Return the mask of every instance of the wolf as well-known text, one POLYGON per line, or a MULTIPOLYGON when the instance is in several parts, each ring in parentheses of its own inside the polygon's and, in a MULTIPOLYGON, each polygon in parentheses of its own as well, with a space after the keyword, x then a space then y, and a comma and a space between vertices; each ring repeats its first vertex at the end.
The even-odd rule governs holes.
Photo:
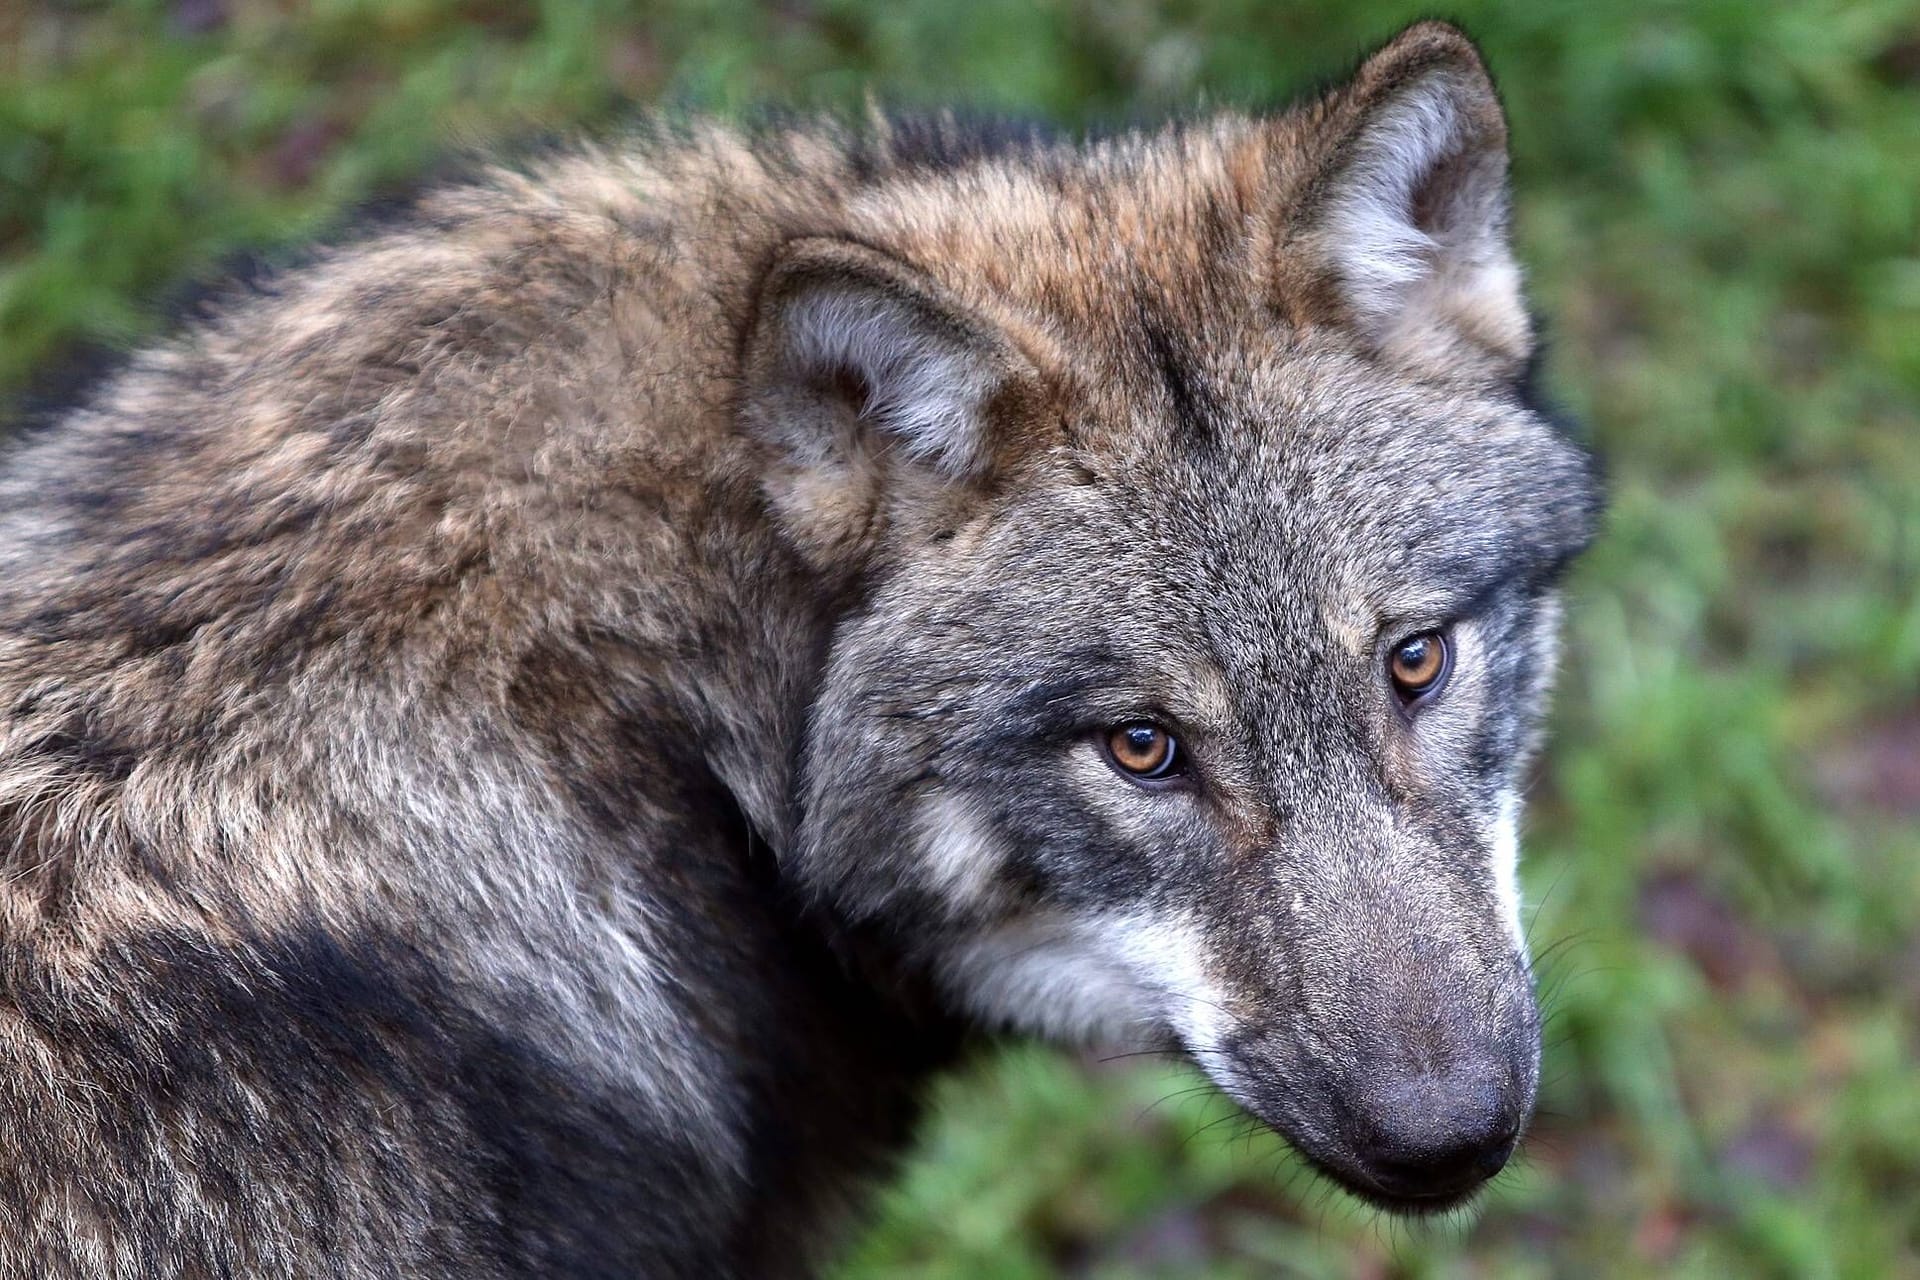
POLYGON ((809 1274, 912 1129, 923 1083, 982 1034, 1121 1040, 1176 1049, 1339 1184, 1397 1211, 1455 1206, 1502 1166, 1530 1116, 1539 1030, 1515 882, 1519 799, 1554 661, 1561 579, 1598 519, 1594 465, 1529 395, 1536 343, 1510 241, 1505 118, 1480 56, 1459 31, 1428 22, 1395 37, 1341 86, 1277 114, 1219 113, 1087 140, 932 119, 660 127, 436 188, 387 226, 226 299, 11 447, 0 481, 0 1275, 45 1277, 758 1277, 809 1274))

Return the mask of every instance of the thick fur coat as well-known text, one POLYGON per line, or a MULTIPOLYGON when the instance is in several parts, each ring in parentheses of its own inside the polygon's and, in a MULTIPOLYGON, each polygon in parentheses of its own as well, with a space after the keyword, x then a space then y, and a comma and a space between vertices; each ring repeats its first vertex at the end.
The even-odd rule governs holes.
POLYGON ((1505 1157, 1533 1099, 1538 1040, 1513 878, 1518 790, 1552 663, 1557 575, 1589 535, 1596 504, 1586 459, 1526 399, 1532 337, 1507 236, 1504 121, 1477 54, 1454 30, 1428 23, 1404 33, 1339 90, 1274 117, 1222 114, 1084 143, 933 122, 662 131, 434 191, 388 228, 282 274, 151 349, 0 458, 0 1275, 48 1277, 764 1277, 807 1270, 861 1184, 908 1135, 917 1085, 975 1028, 1173 1044, 1337 1178, 1389 1205, 1451 1204, 1505 1157), (1417 635, 1445 644, 1447 688, 1409 699, 1393 670, 1417 635), (1181 769, 1146 779, 1114 756, 1122 730, 1176 742, 1181 769))

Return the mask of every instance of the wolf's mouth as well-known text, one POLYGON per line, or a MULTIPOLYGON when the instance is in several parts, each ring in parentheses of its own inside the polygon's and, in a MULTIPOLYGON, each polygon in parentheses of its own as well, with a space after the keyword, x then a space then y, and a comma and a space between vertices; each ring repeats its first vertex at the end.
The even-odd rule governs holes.
POLYGON ((1364 1173, 1342 1168, 1310 1151, 1289 1137, 1287 1142, 1310 1168, 1354 1197, 1375 1208, 1403 1217, 1425 1217, 1442 1215, 1466 1206, 1479 1196, 1491 1180, 1491 1175, 1472 1181, 1466 1185, 1442 1190, 1411 1192, 1390 1190, 1364 1173))
POLYGON ((1299 1087, 1267 1106, 1227 1089, 1243 1109, 1281 1136, 1309 1168, 1366 1204, 1399 1216, 1418 1217, 1444 1214, 1470 1204, 1504 1167, 1513 1153, 1531 1107, 1452 1113, 1423 1096, 1420 1111, 1425 1127, 1412 1139, 1385 1127, 1378 1118, 1358 1113, 1354 1100, 1334 1091, 1320 1093, 1299 1087))

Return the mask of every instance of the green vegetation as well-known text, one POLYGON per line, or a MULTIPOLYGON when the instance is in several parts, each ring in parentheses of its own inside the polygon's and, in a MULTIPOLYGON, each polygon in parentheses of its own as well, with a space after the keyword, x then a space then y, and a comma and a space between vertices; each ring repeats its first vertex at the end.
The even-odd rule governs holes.
MULTIPOLYGON (((945 1090, 939 1122, 840 1276, 1723 1276, 1868 1277, 1920 1273, 1920 322, 1920 5, 1911 0, 1619 2, 1461 0, 1452 10, 1484 43, 1514 114, 1520 236, 1555 343, 1551 382, 1608 460, 1615 499, 1605 539, 1577 577, 1554 745, 1532 802, 1527 876, 1551 1013, 1543 1111, 1526 1159, 1471 1216, 1415 1227, 1350 1208, 1178 1069, 1011 1050, 945 1090)), ((1270 101, 1327 78, 1427 5, 1386 0, 1117 0, 1050 5, 1002 0, 581 3, 314 0, 297 18, 269 0, 142 0, 113 6, 31 1, 0 11, 0 389, 17 390, 83 337, 122 342, 153 330, 150 300, 237 250, 282 247, 325 229, 347 205, 422 170, 451 146, 605 121, 632 103, 740 111, 759 104, 856 105, 870 88, 891 101, 971 104, 1079 122, 1207 101, 1270 101)))

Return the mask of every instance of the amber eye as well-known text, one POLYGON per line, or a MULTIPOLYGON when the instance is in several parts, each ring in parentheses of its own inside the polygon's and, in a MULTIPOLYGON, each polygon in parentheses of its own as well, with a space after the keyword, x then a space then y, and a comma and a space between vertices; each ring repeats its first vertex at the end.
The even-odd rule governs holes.
POLYGON ((1134 779, 1145 780, 1164 779, 1179 773, 1179 748, 1176 740, 1164 730, 1148 722, 1138 721, 1118 726, 1108 734, 1105 743, 1108 756, 1117 769, 1134 779))
POLYGON ((1388 662, 1390 677, 1399 696, 1409 703, 1432 694, 1444 684, 1451 665, 1450 650, 1446 637, 1438 632, 1424 632, 1402 641, 1393 649, 1388 662))

